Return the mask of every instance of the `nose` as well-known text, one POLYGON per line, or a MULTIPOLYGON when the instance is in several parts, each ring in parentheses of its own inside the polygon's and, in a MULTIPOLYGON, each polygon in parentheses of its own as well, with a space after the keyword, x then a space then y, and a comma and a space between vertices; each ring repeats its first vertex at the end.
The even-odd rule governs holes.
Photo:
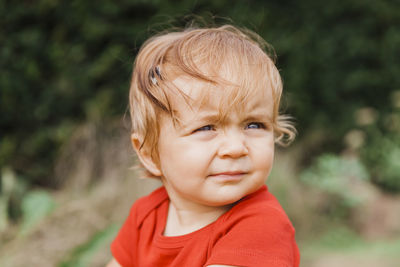
POLYGON ((229 157, 233 158, 237 158, 245 156, 248 154, 248 149, 245 143, 245 137, 243 133, 240 133, 240 131, 236 131, 232 130, 233 131, 225 131, 225 132, 221 138, 222 139, 218 150, 218 156, 222 158, 229 157))

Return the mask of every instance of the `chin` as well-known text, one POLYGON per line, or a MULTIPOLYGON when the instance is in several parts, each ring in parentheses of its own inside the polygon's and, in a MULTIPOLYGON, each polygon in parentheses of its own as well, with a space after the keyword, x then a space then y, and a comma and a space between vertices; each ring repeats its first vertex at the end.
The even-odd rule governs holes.
POLYGON ((218 199, 214 200, 216 201, 212 203, 212 206, 225 206, 233 204, 241 199, 247 195, 249 195, 245 192, 240 192, 242 193, 228 194, 222 194, 218 196, 218 199))

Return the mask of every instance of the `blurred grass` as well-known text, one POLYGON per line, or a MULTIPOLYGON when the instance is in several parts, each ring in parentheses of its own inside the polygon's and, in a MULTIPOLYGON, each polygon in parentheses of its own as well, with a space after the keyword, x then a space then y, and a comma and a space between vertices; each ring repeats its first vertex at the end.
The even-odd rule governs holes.
POLYGON ((345 262, 341 266, 364 266, 366 265, 359 265, 363 262, 370 262, 366 266, 377 266, 376 263, 380 262, 379 266, 383 266, 387 267, 396 266, 400 261, 400 235, 391 239, 369 240, 364 239, 346 226, 342 225, 333 227, 320 236, 309 240, 299 240, 302 259, 302 266, 306 267, 313 266, 321 267, 326 266, 334 266, 340 262, 345 262), (332 264, 329 262, 335 262, 332 264))

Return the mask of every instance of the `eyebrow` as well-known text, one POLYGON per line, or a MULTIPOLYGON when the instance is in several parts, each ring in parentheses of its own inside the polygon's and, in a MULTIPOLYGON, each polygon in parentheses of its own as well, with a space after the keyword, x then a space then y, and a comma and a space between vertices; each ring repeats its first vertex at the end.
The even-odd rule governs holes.
POLYGON ((250 115, 245 117, 245 120, 248 121, 253 121, 262 120, 260 121, 268 120, 268 122, 272 122, 272 119, 270 115, 268 113, 268 115, 261 113, 251 113, 250 115))
MULTIPOLYGON (((208 122, 209 123, 215 123, 223 121, 221 118, 220 114, 217 112, 202 112, 206 114, 202 115, 200 111, 200 114, 196 116, 191 120, 189 120, 186 124, 182 121, 180 121, 180 128, 182 129, 186 129, 190 128, 190 125, 194 123, 208 122)), ((241 119, 240 117, 239 120, 248 122, 253 121, 260 121, 270 123, 273 121, 270 115, 263 112, 255 111, 253 112, 249 112, 245 117, 244 115, 241 119)))
POLYGON ((219 113, 215 112, 206 112, 203 116, 200 111, 200 114, 197 115, 192 119, 185 123, 182 121, 180 121, 180 128, 182 129, 186 129, 190 127, 188 126, 194 123, 207 122, 215 123, 219 121, 221 121, 219 113))

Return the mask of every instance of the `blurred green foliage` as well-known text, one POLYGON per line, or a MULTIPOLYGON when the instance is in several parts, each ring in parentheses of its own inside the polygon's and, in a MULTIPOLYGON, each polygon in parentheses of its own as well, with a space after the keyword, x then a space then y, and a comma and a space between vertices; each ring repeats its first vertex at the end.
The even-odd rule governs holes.
POLYGON ((11 222, 20 221, 19 235, 24 235, 32 231, 55 207, 55 202, 52 196, 47 191, 40 189, 34 189, 28 190, 26 182, 22 179, 18 178, 12 170, 4 167, 1 171, 0 182, 0 234, 4 233, 11 222))
POLYGON ((400 192, 400 135, 395 137, 391 138, 386 137, 376 138, 369 144, 365 147, 363 151, 363 155, 364 161, 369 164, 369 169, 372 175, 374 182, 384 189, 391 192, 400 192))
POLYGON ((74 249, 70 254, 67 259, 66 259, 59 264, 59 267, 80 267, 91 266, 90 262, 95 254, 98 252, 101 247, 108 246, 117 233, 120 227, 119 225, 112 224, 101 231, 97 232, 90 240, 74 249))
POLYGON ((336 195, 340 197, 346 206, 352 206, 360 202, 358 195, 353 195, 349 187, 359 180, 367 180, 369 175, 362 163, 361 163, 355 158, 346 159, 330 154, 324 154, 319 156, 311 166, 303 171, 300 176, 301 180, 308 184, 318 188, 328 193, 336 195), (343 190, 347 188, 349 190, 343 190))
MULTIPOLYGON (((336 257, 340 258, 345 266, 362 266, 360 265, 355 265, 351 258, 362 259, 366 259, 376 263, 382 266, 397 266, 398 260, 398 252, 400 248, 400 239, 376 240, 367 240, 362 238, 353 230, 343 226, 334 226, 324 233, 323 235, 316 239, 302 244, 302 263, 307 263, 310 259, 332 257, 332 253, 335 253, 336 257)), ((372 264, 371 266, 377 266, 372 264)), ((338 263, 338 261, 333 262, 338 263)))
POLYGON ((301 181, 310 186, 315 188, 324 193, 325 198, 323 202, 327 203, 322 205, 323 212, 329 217, 338 219, 339 218, 344 219, 350 214, 352 209, 364 201, 363 195, 355 194, 355 190, 351 188, 357 189, 359 183, 369 179, 369 174, 363 164, 356 158, 345 158, 330 154, 323 154, 315 159, 314 163, 310 167, 303 170, 300 176, 301 181))
POLYGON ((21 208, 22 210, 22 221, 20 229, 20 234, 23 235, 28 233, 52 211, 55 207, 55 202, 52 197, 47 191, 41 190, 32 190, 27 193, 22 200, 21 208))
POLYGON ((21 208, 21 204, 23 197, 27 190, 27 184, 24 179, 19 179, 13 171, 12 169, 8 168, 1 169, 0 184, 0 233, 6 231, 8 226, 12 222, 18 221, 22 214, 21 208))
MULTIPOLYGON (((315 153, 305 151, 304 158, 312 158, 324 150, 335 153, 345 149, 344 136, 354 129, 362 132, 365 140, 357 150, 371 175, 371 180, 383 188, 392 191, 400 191, 398 158, 400 149, 399 104, 395 100, 400 88, 400 6, 397 1, 350 0, 328 1, 306 0, 302 1, 254 0, 249 1, 207 0, 192 1, 128 0, 113 1, 47 0, 25 1, 4 1, 0 2, 0 166, 8 166, 30 183, 48 186, 57 186, 52 178, 53 166, 62 146, 70 136, 78 124, 87 121, 101 124, 109 117, 120 117, 126 110, 128 88, 133 59, 141 44, 158 29, 170 24, 183 26, 188 20, 184 15, 192 13, 209 18, 213 15, 232 18, 235 24, 255 30, 274 46, 278 55, 278 65, 285 83, 285 111, 296 116, 301 140, 317 129, 323 129, 324 141, 315 153), (376 111, 376 118, 368 125, 360 124, 356 117, 357 111, 365 107, 376 111)), ((216 22, 225 21, 217 17, 216 22)))

